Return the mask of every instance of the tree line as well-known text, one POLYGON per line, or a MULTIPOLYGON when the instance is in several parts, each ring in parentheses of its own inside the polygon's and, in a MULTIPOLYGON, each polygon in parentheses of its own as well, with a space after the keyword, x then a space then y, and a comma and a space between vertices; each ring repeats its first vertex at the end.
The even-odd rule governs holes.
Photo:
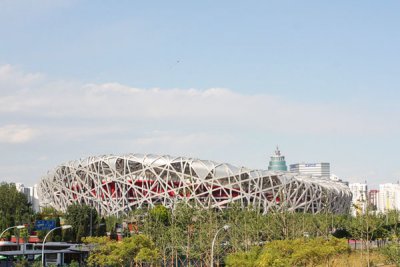
MULTIPOLYGON (((156 262, 165 266, 208 266, 211 260, 211 245, 216 233, 225 225, 230 225, 228 231, 220 231, 216 238, 214 253, 214 262, 218 264, 223 263, 229 266, 238 266, 237 262, 253 258, 249 266, 264 266, 259 264, 267 261, 268 257, 277 258, 280 254, 268 255, 272 251, 271 246, 279 247, 284 246, 293 254, 281 254, 282 258, 292 262, 292 266, 296 266, 302 262, 304 266, 320 261, 329 263, 334 255, 348 250, 348 239, 358 240, 362 253, 360 257, 369 262, 371 241, 377 241, 382 247, 391 239, 392 249, 386 251, 395 256, 393 252, 397 245, 400 234, 400 212, 392 211, 386 214, 375 214, 369 213, 355 217, 346 214, 340 215, 324 212, 317 214, 288 212, 271 212, 265 215, 261 210, 248 208, 244 209, 237 205, 231 205, 223 211, 194 207, 181 203, 171 209, 158 205, 150 209, 136 209, 121 217, 111 216, 105 217, 107 232, 111 233, 115 232, 115 225, 124 222, 131 225, 131 231, 126 230, 122 233, 128 238, 140 235, 147 237, 150 241, 147 252, 148 258, 141 257, 141 261, 156 262), (302 250, 293 251, 296 247, 302 250)), ((111 242, 105 254, 103 250, 100 255, 114 255, 106 259, 117 259, 121 262, 124 258, 121 253, 124 249, 118 248, 113 251, 111 242)), ((70 224, 74 224, 73 220, 68 219, 70 209, 84 209, 78 205, 71 205, 65 216, 70 224)), ((75 240, 91 235, 87 229, 83 236, 74 236, 75 240)), ((73 228, 77 229, 83 224, 78 222, 73 228)), ((85 217, 81 214, 78 218, 85 217)))
MULTIPOLYGON (((136 258, 142 262, 146 261, 171 266, 183 265, 188 266, 207 266, 211 260, 212 242, 215 235, 225 224, 230 226, 227 231, 220 231, 216 238, 215 246, 213 255, 215 263, 228 263, 231 254, 230 261, 249 258, 262 258, 260 252, 263 247, 282 242, 298 242, 294 240, 317 240, 321 238, 325 240, 332 240, 336 238, 346 241, 350 239, 360 240, 365 257, 369 257, 370 243, 374 240, 383 246, 388 240, 392 240, 391 250, 386 250, 395 257, 396 245, 400 234, 400 212, 392 211, 385 214, 375 214, 371 212, 354 217, 347 214, 337 215, 323 211, 318 214, 300 213, 285 211, 264 213, 260 210, 249 208, 244 209, 234 204, 221 211, 212 209, 203 209, 185 204, 177 204, 173 210, 160 205, 147 209, 133 209, 127 215, 101 217, 94 208, 84 205, 76 204, 70 205, 64 214, 52 208, 45 208, 39 213, 34 213, 24 195, 18 192, 12 184, 1 183, 0 188, 0 231, 9 226, 23 224, 31 225, 28 230, 32 230, 36 219, 48 219, 57 220, 57 226, 62 221, 66 224, 70 224, 74 227, 67 231, 57 231, 47 240, 78 242, 90 242, 97 243, 99 248, 105 245, 104 240, 92 238, 106 236, 112 239, 116 239, 117 233, 117 225, 125 224, 129 225, 131 229, 125 228, 121 233, 128 239, 121 243, 112 241, 108 244, 107 253, 103 251, 101 255, 113 255, 120 261, 126 258, 121 251, 136 251, 134 259, 141 250, 133 249, 136 245, 147 248, 136 258), (136 235, 143 237, 144 241, 133 239, 136 235), (120 247, 125 245, 129 248, 120 247)), ((38 237, 43 237, 47 231, 37 231, 38 237)))

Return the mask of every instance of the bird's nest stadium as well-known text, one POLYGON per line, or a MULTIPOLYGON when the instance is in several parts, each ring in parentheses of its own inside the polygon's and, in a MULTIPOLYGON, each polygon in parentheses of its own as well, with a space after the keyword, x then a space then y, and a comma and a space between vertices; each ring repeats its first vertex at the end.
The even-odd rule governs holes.
POLYGON ((173 208, 177 203, 182 202, 204 208, 223 209, 233 203, 246 207, 260 208, 264 213, 283 210, 316 213, 324 212, 337 213, 345 213, 349 211, 351 200, 351 192, 345 184, 327 179, 314 177, 287 172, 280 172, 260 170, 253 170, 243 167, 239 168, 228 164, 192 158, 135 154, 121 156, 109 155, 94 157, 68 162, 57 167, 41 179, 39 189, 41 200, 59 210, 65 211, 70 204, 77 203, 83 203, 95 207, 100 214, 105 215, 121 214, 136 208, 147 208, 159 204, 173 208))

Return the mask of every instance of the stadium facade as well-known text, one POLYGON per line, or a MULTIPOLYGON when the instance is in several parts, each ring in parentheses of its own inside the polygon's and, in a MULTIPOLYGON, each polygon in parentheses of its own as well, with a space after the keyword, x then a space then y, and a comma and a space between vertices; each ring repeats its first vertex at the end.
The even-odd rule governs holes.
POLYGON ((259 208, 264 212, 284 210, 317 213, 321 212, 342 213, 347 213, 350 207, 352 195, 348 187, 342 183, 323 178, 316 178, 311 176, 278 171, 253 170, 243 167, 238 168, 229 164, 191 158, 136 154, 131 154, 122 156, 109 155, 94 157, 68 162, 57 167, 41 179, 39 189, 42 201, 64 212, 71 203, 82 203, 94 206, 101 215, 121 214, 135 208, 145 208, 160 204, 173 208, 179 201, 204 208, 223 209, 233 202, 245 207, 259 208))

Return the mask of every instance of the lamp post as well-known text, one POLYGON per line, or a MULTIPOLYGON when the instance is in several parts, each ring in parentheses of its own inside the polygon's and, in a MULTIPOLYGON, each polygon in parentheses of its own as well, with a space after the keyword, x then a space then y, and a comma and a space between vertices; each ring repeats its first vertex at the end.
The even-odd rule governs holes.
POLYGON ((25 228, 25 225, 16 225, 18 226, 14 226, 6 228, 0 235, 0 240, 2 236, 6 231, 7 231, 14 228, 21 229, 25 228))
POLYGON ((47 233, 43 241, 42 246, 42 266, 45 267, 44 254, 44 246, 46 239, 49 235, 52 232, 57 229, 68 229, 73 227, 70 225, 62 225, 64 226, 56 227, 54 228, 47 233))
POLYGON ((210 267, 213 267, 214 265, 214 247, 217 236, 220 231, 223 230, 227 231, 230 227, 230 225, 225 225, 216 232, 212 242, 211 251, 211 262, 210 267))

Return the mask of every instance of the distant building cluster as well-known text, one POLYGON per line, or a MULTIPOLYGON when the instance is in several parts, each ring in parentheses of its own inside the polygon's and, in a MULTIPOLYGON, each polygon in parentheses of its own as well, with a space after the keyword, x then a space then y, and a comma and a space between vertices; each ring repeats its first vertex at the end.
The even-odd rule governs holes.
POLYGON ((353 215, 361 214, 365 214, 367 210, 371 212, 381 213, 385 213, 392 210, 400 210, 400 184, 396 183, 388 183, 380 184, 378 189, 368 190, 367 183, 350 183, 349 186, 353 196, 352 201, 352 206, 351 210, 353 215))
POLYGON ((377 199, 378 206, 377 207, 379 211, 384 212, 391 210, 400 210, 400 185, 397 183, 386 183, 384 184, 380 184, 377 199))
POLYGON ((352 215, 363 214, 366 212, 368 203, 367 198, 368 200, 368 188, 366 183, 351 183, 350 182, 349 187, 352 193, 352 200, 351 213, 352 215))
MULTIPOLYGON (((299 163, 289 164, 289 171, 292 173, 296 173, 313 177, 318 178, 324 178, 329 179, 333 181, 345 183, 347 185, 349 184, 341 180, 337 175, 331 174, 330 169, 330 163, 326 162, 308 163, 303 162, 299 163)), ((288 169, 287 164, 286 166, 285 156, 282 155, 278 147, 275 149, 275 154, 271 156, 269 163, 268 170, 273 171, 287 171, 288 169)))
POLYGON ((40 208, 40 202, 39 198, 37 185, 35 185, 32 187, 25 187, 24 184, 20 183, 17 183, 15 184, 17 191, 22 193, 27 197, 28 203, 30 203, 32 207, 32 209, 36 212, 38 212, 40 208))
MULTIPOLYGON (((381 213, 385 213, 391 210, 400 210, 400 183, 390 183, 380 184, 378 189, 368 190, 367 183, 350 183, 343 181, 337 176, 330 173, 330 163, 325 162, 313 163, 307 163, 303 162, 288 165, 290 172, 309 176, 317 178, 329 178, 330 180, 340 182, 348 185, 352 195, 352 201, 350 211, 352 215, 365 214, 366 210, 381 213)), ((268 170, 287 170, 286 162, 284 156, 282 156, 278 148, 277 148, 269 163, 268 170)))

